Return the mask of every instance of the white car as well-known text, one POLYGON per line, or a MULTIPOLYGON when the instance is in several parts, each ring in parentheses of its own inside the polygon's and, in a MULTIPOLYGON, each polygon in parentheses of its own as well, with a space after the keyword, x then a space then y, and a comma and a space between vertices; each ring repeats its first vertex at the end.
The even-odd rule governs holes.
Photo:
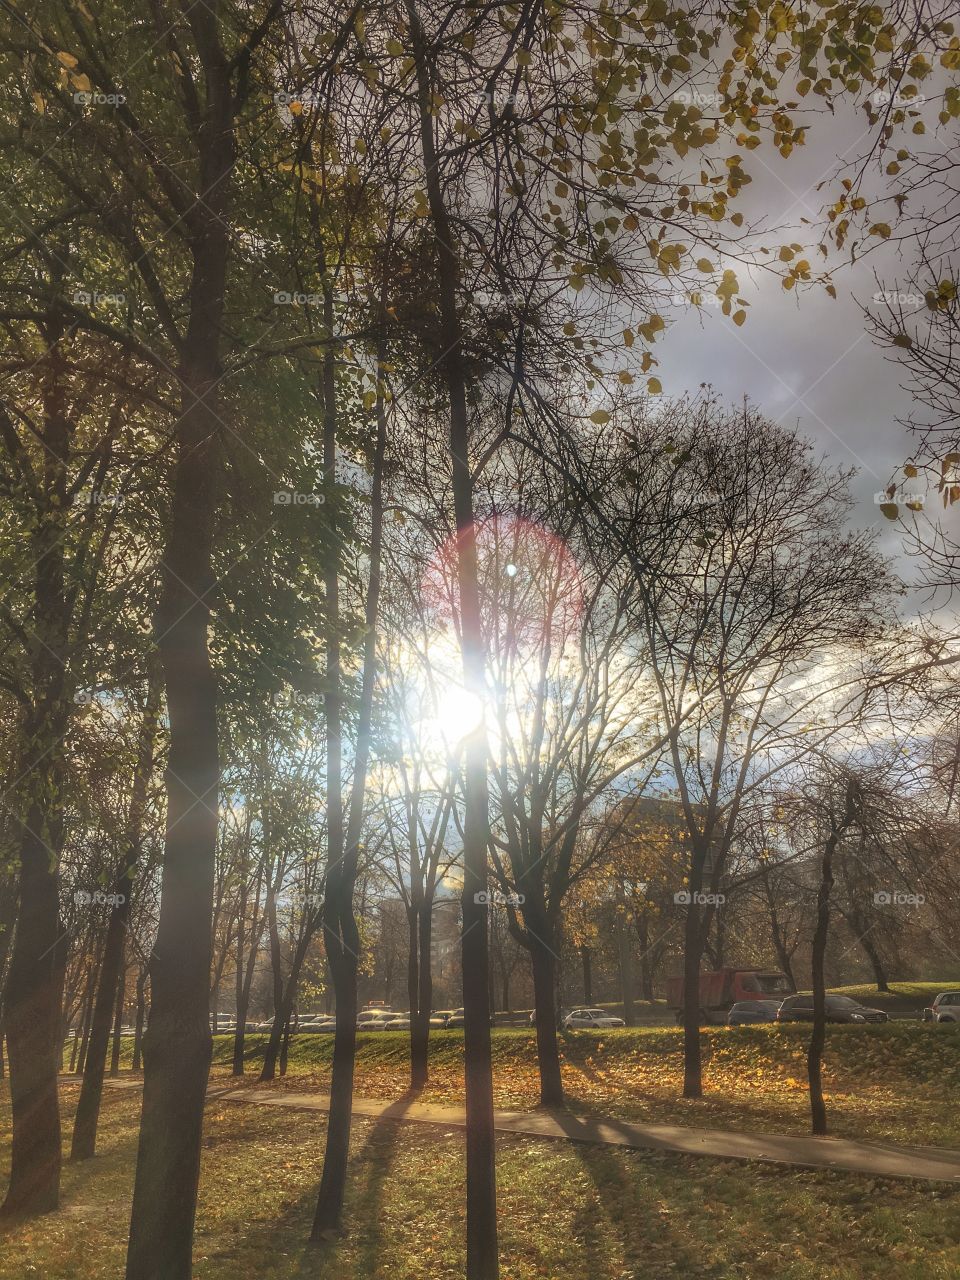
POLYGON ((567 1029, 604 1029, 624 1027, 625 1023, 623 1019, 612 1015, 601 1009, 579 1008, 571 1011, 563 1020, 563 1026, 567 1029))
POLYGON ((362 1010, 357 1017, 357 1030, 380 1030, 385 1019, 398 1016, 393 1010, 377 1008, 362 1010))
POLYGON ((386 1016, 376 1028, 379 1030, 409 1030, 411 1025, 409 1015, 405 1014, 392 1014, 386 1016))
POLYGON ((296 1033, 314 1034, 319 1033, 333 1033, 336 1029, 336 1019, 332 1016, 318 1016, 301 1020, 298 1025, 296 1033))

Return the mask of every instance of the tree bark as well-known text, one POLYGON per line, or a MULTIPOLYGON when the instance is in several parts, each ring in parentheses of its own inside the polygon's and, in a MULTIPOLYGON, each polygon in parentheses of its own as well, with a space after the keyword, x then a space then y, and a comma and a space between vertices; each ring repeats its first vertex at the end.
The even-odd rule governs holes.
POLYGON ((71 447, 71 429, 65 399, 66 372, 58 344, 65 328, 62 315, 54 311, 44 332, 49 369, 43 394, 42 510, 38 509, 29 542, 34 562, 34 613, 31 630, 38 640, 30 657, 32 701, 21 726, 20 780, 16 802, 20 873, 19 912, 4 995, 4 1011, 9 1063, 12 1122, 11 1174, 1 1213, 6 1216, 37 1214, 57 1209, 62 1158, 58 1079, 62 1060, 61 1011, 67 948, 59 910, 59 862, 63 844, 65 771, 62 745, 72 709, 67 681, 69 613, 63 544, 67 504, 66 469, 71 447))
MULTIPOLYGON (((495 1280, 499 1276, 491 1042, 488 1009, 489 963, 486 893, 489 829, 486 728, 483 720, 464 740, 464 777, 462 939, 467 1169, 467 1280, 495 1280)), ((433 73, 415 0, 406 0, 416 79, 423 172, 437 255, 441 354, 439 362, 449 397, 450 428, 449 441, 457 541, 457 577, 462 665, 465 688, 482 703, 485 693, 485 665, 470 454, 470 437, 462 329, 456 294, 459 276, 455 234, 447 211, 439 161, 434 142, 433 73)))
POLYGON ((584 964, 584 1005, 593 1005, 594 999, 594 985, 593 964, 591 964, 590 947, 580 947, 580 959, 583 966, 584 964))
POLYGON ((628 906, 622 881, 618 879, 616 884, 617 906, 617 937, 624 1021, 628 1026, 633 1024, 635 1017, 634 1004, 632 950, 631 945, 631 932, 628 919, 628 906))
POLYGON ((531 962, 534 992, 535 1021, 540 1082, 540 1105, 546 1107, 564 1107, 564 1097, 560 1067, 555 994, 556 964, 549 940, 531 937, 531 962))
POLYGON ((684 1076, 683 1097, 698 1098, 702 1096, 702 1070, 700 1025, 701 1018, 700 992, 699 987, 701 948, 700 908, 691 895, 691 900, 687 905, 684 940, 683 1024, 684 1032, 684 1076))
POLYGON ((417 942, 418 948, 418 966, 417 1013, 415 1021, 411 1015, 411 1089, 422 1090, 428 1082, 429 1024, 432 1001, 431 939, 432 935, 432 913, 429 902, 421 902, 418 914, 417 942))
POLYGON ((138 976, 136 991, 137 1000, 136 1009, 136 1020, 133 1051, 132 1071, 139 1071, 142 1067, 142 1043, 146 1009, 145 990, 148 972, 145 966, 140 969, 138 976))
POLYGON ((219 401, 220 339, 226 277, 228 190, 234 161, 232 76, 219 42, 218 21, 212 10, 198 14, 196 25, 205 29, 204 54, 208 96, 202 133, 199 183, 202 231, 195 246, 188 329, 180 375, 183 389, 169 528, 162 566, 162 594, 156 629, 165 686, 170 735, 167 774, 167 820, 158 929, 150 964, 151 1014, 144 1040, 143 1106, 125 1280, 190 1280, 204 1104, 212 1047, 209 1017, 209 991, 219 775, 217 690, 208 647, 214 523, 221 466, 219 401))
MULTIPOLYGON (((325 580, 327 607, 325 644, 327 663, 327 817, 328 863, 323 909, 324 938, 336 999, 336 1023, 327 1134, 321 1183, 310 1238, 317 1243, 340 1229, 345 1194, 353 1096, 358 1003, 357 976, 361 943, 354 910, 354 896, 365 808, 365 786, 371 746, 381 574, 384 500, 383 485, 387 435, 386 411, 382 395, 376 395, 377 426, 371 485, 371 534, 362 671, 349 814, 344 824, 342 761, 342 686, 339 599, 340 555, 331 556, 325 580)), ((324 361, 324 472, 332 481, 336 474, 337 452, 336 370, 333 348, 328 346, 324 361)), ((328 334, 334 331, 333 295, 328 283, 324 292, 324 319, 328 334)), ((378 374, 384 361, 382 349, 378 354, 378 374)))
POLYGON ((826 1016, 825 997, 825 957, 828 938, 830 914, 830 901, 833 884, 833 861, 836 848, 843 834, 855 819, 858 796, 856 782, 852 778, 847 780, 843 815, 833 824, 823 849, 817 899, 816 923, 812 947, 812 983, 814 1014, 813 1025, 807 1058, 812 1130, 815 1135, 825 1135, 827 1131, 827 1117, 822 1085, 822 1058, 825 1041, 826 1016))
POLYGON ((113 1033, 110 1069, 110 1077, 116 1077, 119 1073, 121 1050, 121 1032, 125 997, 127 965, 121 962, 121 968, 116 987, 116 1004, 113 1023, 113 1033))
MULTIPOLYGON (((124 945, 130 916, 133 879, 141 854, 149 784, 152 771, 159 720, 161 695, 158 674, 153 670, 149 678, 147 696, 138 737, 138 747, 126 826, 124 856, 111 885, 111 892, 124 898, 112 905, 91 1027, 90 1039, 72 1137, 71 1160, 83 1160, 94 1156, 103 1084, 110 1021, 122 967, 124 945)), ((142 986, 138 980, 138 1016, 141 1008, 142 986)))

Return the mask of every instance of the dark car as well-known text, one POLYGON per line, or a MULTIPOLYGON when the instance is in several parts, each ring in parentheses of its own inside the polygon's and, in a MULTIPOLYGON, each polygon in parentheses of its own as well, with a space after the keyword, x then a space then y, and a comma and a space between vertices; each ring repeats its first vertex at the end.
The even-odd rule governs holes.
MULTIPOLYGON (((840 1023, 879 1023, 889 1021, 885 1012, 864 1006, 847 996, 827 994, 825 1001, 827 1022, 840 1023)), ((777 1022, 800 1021, 812 1021, 814 1016, 813 998, 811 994, 789 996, 781 1003, 776 1018, 777 1022)))
POLYGON ((728 1025, 733 1026, 776 1021, 780 1002, 775 1000, 753 1000, 737 1002, 730 1008, 727 1019, 728 1025))
POLYGON ((960 990, 938 993, 932 1005, 922 1011, 922 1020, 943 1023, 955 1023, 960 1022, 960 990))

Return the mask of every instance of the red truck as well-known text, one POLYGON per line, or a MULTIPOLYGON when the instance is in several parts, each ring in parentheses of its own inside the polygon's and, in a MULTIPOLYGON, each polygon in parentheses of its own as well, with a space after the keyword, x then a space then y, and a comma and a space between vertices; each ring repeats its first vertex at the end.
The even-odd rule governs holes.
MULTIPOLYGON (((787 976, 778 970, 749 968, 724 968, 713 972, 701 972, 699 976, 699 999, 702 1022, 723 1022, 731 1006, 740 1001, 781 1000, 794 993, 787 976)), ((677 1021, 682 1019, 684 981, 682 977, 668 978, 666 984, 667 1004, 677 1010, 677 1021)))

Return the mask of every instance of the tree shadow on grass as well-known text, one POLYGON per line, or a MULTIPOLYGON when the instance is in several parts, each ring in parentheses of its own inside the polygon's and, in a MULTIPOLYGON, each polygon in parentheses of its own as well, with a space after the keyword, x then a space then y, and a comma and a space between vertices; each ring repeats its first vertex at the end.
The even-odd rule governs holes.
POLYGON ((724 1274, 711 1265, 705 1266, 698 1246, 682 1229, 682 1223, 671 1226, 662 1211, 663 1192, 654 1189, 649 1176, 632 1177, 630 1172, 648 1167, 634 1162, 646 1160, 643 1152, 628 1152, 577 1140, 570 1145, 596 1188, 596 1204, 586 1204, 576 1213, 575 1230, 598 1232, 597 1214, 601 1219, 598 1230, 615 1236, 620 1242, 624 1263, 632 1280, 665 1280, 679 1276, 705 1278, 724 1274), (664 1258, 661 1264, 651 1256, 651 1245, 664 1258))
MULTIPOLYGON (((348 1276, 359 1280, 376 1274, 382 1243, 382 1217, 385 1189, 399 1142, 400 1122, 413 1097, 409 1094, 388 1106, 380 1118, 363 1121, 367 1133, 358 1148, 351 1145, 343 1220, 345 1229, 343 1236, 314 1245, 309 1238, 322 1170, 324 1128, 315 1163, 316 1176, 309 1187, 268 1221, 262 1222, 237 1240, 244 1258, 263 1260, 263 1269, 257 1273, 265 1280, 347 1280, 348 1276), (282 1249, 283 1258, 273 1260, 282 1249)), ((237 1249, 210 1251, 210 1275, 221 1275, 218 1266, 237 1259, 237 1249)))

